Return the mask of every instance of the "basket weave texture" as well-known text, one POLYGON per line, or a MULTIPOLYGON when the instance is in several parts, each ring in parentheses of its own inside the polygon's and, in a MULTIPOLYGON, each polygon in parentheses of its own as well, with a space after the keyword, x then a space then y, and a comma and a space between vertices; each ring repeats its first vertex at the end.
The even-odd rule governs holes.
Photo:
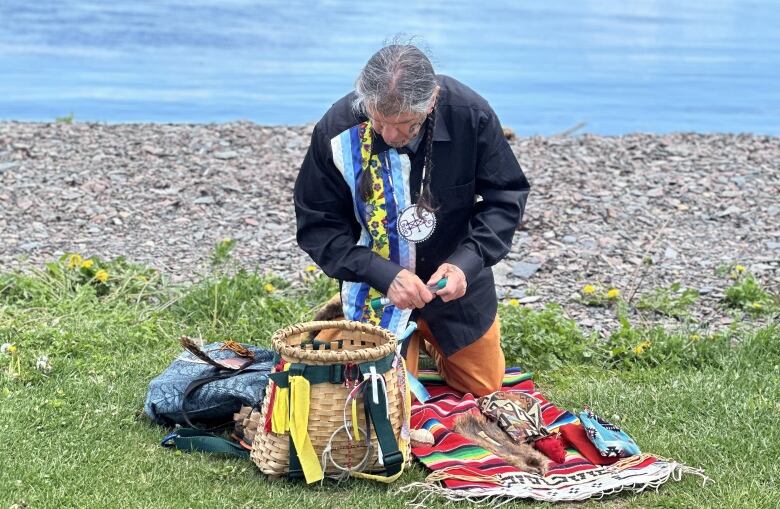
MULTIPOLYGON (((272 341, 273 349, 287 362, 311 365, 339 365, 377 361, 396 351, 396 337, 386 329, 365 323, 345 320, 341 321, 316 321, 293 325, 275 332, 272 341), (310 339, 312 333, 328 329, 338 329, 337 338, 323 342, 330 345, 330 349, 324 349, 322 340, 316 351, 310 339)), ((366 453, 365 436, 358 441, 351 440, 343 430, 332 436, 344 423, 343 410, 350 389, 347 385, 327 383, 311 384, 308 434, 319 459, 332 435, 331 450, 333 460, 343 467, 351 467, 360 463, 366 453)), ((254 437, 251 454, 251 458, 263 473, 272 477, 285 476, 289 470, 290 439, 289 433, 281 434, 266 432, 262 424, 270 411, 269 402, 274 384, 271 380, 262 403, 260 424, 254 437)), ((403 414, 404 396, 398 382, 399 372, 402 368, 400 364, 384 373, 387 389, 387 399, 390 411, 389 418, 395 436, 400 446, 400 433, 404 419, 408 420, 409 416, 403 414)), ((367 472, 384 470, 377 460, 378 443, 372 427, 372 457, 362 471, 367 472)), ((366 430, 363 400, 358 398, 357 416, 361 430, 366 430)), ((325 475, 337 475, 343 473, 330 462, 324 470, 325 475)))

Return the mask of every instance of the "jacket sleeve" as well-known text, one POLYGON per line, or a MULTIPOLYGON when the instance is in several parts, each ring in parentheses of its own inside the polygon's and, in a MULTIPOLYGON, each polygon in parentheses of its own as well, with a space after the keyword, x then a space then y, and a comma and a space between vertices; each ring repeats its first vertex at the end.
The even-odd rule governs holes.
POLYGON ((481 201, 475 205, 471 221, 472 230, 469 236, 462 241, 447 261, 461 268, 469 282, 485 267, 493 266, 509 253, 515 230, 522 218, 530 188, 529 184, 503 133, 499 120, 492 110, 479 113, 477 149, 476 193, 482 197, 481 201))
POLYGON ((402 267, 374 253, 367 247, 355 245, 360 235, 360 227, 355 217, 352 195, 348 185, 333 161, 330 142, 322 134, 318 126, 314 128, 310 145, 294 185, 294 201, 297 225, 297 243, 328 276, 343 281, 354 281, 365 282, 385 295, 389 286, 402 267))

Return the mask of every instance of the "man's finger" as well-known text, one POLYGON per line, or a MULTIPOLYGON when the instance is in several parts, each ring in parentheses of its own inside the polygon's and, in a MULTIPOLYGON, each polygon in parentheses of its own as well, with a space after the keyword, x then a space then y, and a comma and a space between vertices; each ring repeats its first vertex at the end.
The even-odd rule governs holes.
POLYGON ((442 267, 440 267, 429 279, 427 283, 428 286, 432 286, 438 283, 438 281, 444 277, 445 277, 446 273, 446 268, 442 267))

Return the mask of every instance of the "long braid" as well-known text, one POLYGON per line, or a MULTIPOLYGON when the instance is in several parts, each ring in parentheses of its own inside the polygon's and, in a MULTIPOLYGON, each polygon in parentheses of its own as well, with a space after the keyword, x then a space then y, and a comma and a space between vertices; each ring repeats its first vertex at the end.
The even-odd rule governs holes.
POLYGON ((368 163, 361 173, 358 185, 359 193, 364 202, 368 202, 372 196, 372 179, 370 174, 371 172, 371 162, 373 147, 374 133, 372 127, 367 126, 370 141, 368 155, 368 163))
POLYGON ((434 212, 439 207, 434 207, 433 198, 430 188, 431 175, 434 168, 432 155, 433 149, 433 137, 436 120, 435 107, 428 116, 428 121, 426 129, 426 147, 424 165, 422 177, 422 190, 417 203, 418 208, 424 209, 429 212, 434 212))

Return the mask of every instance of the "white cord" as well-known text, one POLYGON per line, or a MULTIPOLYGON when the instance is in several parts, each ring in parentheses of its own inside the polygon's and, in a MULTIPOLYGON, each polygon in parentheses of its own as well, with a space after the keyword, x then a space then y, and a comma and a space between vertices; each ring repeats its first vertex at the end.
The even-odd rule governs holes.
MULTIPOLYGON (((366 449, 365 453, 361 461, 353 467, 344 467, 338 464, 333 457, 332 450, 332 444, 335 437, 343 428, 348 435, 348 425, 343 425, 336 429, 330 437, 322 454, 321 459, 323 473, 326 471, 329 463, 333 465, 337 469, 342 473, 334 477, 340 481, 346 479, 352 472, 361 471, 365 468, 368 461, 371 456, 371 441, 367 438, 365 443, 366 449)), ((358 429, 366 436, 366 432, 363 427, 358 429)))

